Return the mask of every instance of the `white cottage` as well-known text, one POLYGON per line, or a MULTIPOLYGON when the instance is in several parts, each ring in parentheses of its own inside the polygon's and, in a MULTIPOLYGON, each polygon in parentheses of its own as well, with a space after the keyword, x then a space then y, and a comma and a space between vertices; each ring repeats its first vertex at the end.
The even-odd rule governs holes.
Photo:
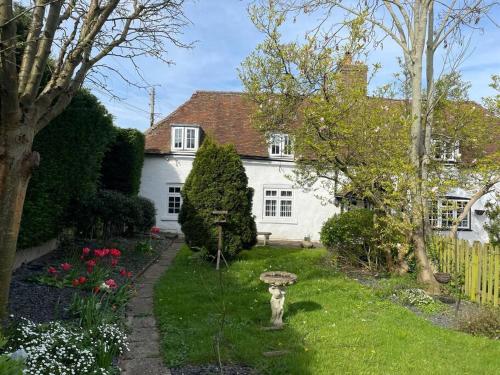
POLYGON ((181 231, 177 219, 182 200, 180 190, 190 171, 194 157, 205 136, 210 135, 218 142, 224 144, 229 143, 234 144, 243 161, 250 187, 254 188, 253 209, 258 232, 272 232, 271 240, 303 240, 307 235, 314 241, 319 241, 319 232, 325 220, 341 210, 333 204, 325 204, 311 192, 295 186, 287 176, 291 175, 294 167, 293 155, 287 134, 277 135, 271 145, 267 144, 263 135, 253 128, 250 122, 251 105, 242 93, 198 91, 184 104, 149 130, 146 135, 146 151, 141 183, 140 195, 153 200, 157 208, 157 225, 164 230, 181 231))
MULTIPOLYGON (((164 230, 181 232, 177 219, 182 201, 180 191, 191 169, 194 157, 205 136, 210 134, 217 142, 234 144, 242 159, 249 181, 249 185, 254 189, 253 210, 258 232, 272 232, 272 240, 301 240, 308 236, 314 241, 318 241, 322 225, 329 217, 341 211, 339 206, 321 200, 316 196, 325 193, 320 186, 314 187, 315 192, 295 186, 289 178, 294 168, 294 159, 287 134, 277 134, 269 146, 262 134, 252 127, 251 121, 252 105, 242 93, 228 92, 196 91, 191 98, 163 120, 147 131, 145 157, 141 182, 140 195, 153 200, 157 208, 157 225, 164 230)), ((430 220, 435 228, 445 235, 446 229, 458 215, 467 202, 469 194, 463 190, 457 189, 433 204, 430 220)), ((495 197, 491 194, 479 200, 459 226, 459 237, 470 240, 488 241, 488 237, 482 226, 486 222, 485 203, 495 197)))

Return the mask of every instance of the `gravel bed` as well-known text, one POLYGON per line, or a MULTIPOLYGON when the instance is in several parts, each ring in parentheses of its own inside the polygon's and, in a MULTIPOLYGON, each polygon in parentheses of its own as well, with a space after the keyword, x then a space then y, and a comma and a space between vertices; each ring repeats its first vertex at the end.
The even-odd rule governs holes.
MULTIPOLYGON (((189 365, 177 368, 170 368, 172 375, 208 375, 221 374, 220 370, 218 365, 212 364, 208 364, 206 365, 189 365)), ((223 365, 223 374, 228 375, 259 375, 256 371, 250 367, 241 365, 223 365)))
POLYGON ((24 317, 35 322, 46 322, 54 320, 65 320, 70 318, 67 310, 75 293, 83 297, 91 292, 69 287, 61 288, 39 284, 33 281, 36 276, 45 274, 50 265, 56 266, 66 261, 77 264, 82 247, 89 247, 93 249, 101 247, 116 247, 122 251, 122 257, 112 276, 119 280, 119 270, 123 267, 135 274, 141 271, 149 262, 157 257, 161 249, 165 249, 171 240, 163 236, 152 241, 154 251, 147 254, 134 252, 135 246, 139 241, 143 241, 147 237, 141 236, 132 238, 119 238, 104 242, 75 240, 75 243, 56 250, 20 267, 13 273, 10 291, 9 306, 9 314, 14 315, 14 320, 24 317))

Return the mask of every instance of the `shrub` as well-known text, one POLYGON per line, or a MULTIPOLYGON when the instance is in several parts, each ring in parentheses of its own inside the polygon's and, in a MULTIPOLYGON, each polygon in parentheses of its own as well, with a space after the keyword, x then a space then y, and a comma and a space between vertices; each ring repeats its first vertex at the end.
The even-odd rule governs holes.
POLYGON ((145 231, 150 229, 155 222, 155 208, 153 202, 145 198, 139 197, 131 197, 116 191, 100 190, 96 195, 80 203, 78 210, 75 211, 72 219, 80 234, 91 237, 95 234, 102 232, 103 237, 109 237, 114 235, 131 234, 135 231, 145 231))
POLYGON ((115 128, 116 136, 114 141, 105 156, 102 166, 102 176, 101 181, 103 189, 115 190, 131 196, 137 195, 139 191, 141 174, 144 158, 144 151, 145 139, 144 134, 135 129, 127 129, 115 128))
POLYGON ((65 225, 66 215, 74 211, 74 204, 93 195, 97 189, 102 160, 106 149, 114 136, 114 130, 111 116, 99 102, 96 97, 82 89, 73 99, 71 103, 63 113, 55 119, 35 137, 33 148, 41 154, 41 166, 35 170, 29 184, 25 201, 18 243, 20 248, 34 246, 57 236, 65 225))
POLYGON ((149 231, 156 223, 156 209, 153 201, 149 199, 142 197, 138 197, 136 198, 139 208, 140 214, 140 220, 135 225, 138 231, 143 231, 141 232, 149 231))
POLYGON ((342 256, 353 262, 366 261, 371 261, 370 256, 370 252, 373 248, 374 230, 373 217, 373 212, 366 209, 354 209, 337 215, 336 215, 326 221, 321 229, 320 238, 321 242, 328 248, 337 252, 342 256))
POLYGON ((228 210, 227 221, 224 226, 223 249, 225 257, 232 257, 243 249, 249 248, 256 243, 256 225, 251 212, 252 204, 253 190, 248 187, 248 180, 242 162, 233 145, 220 146, 207 138, 197 153, 190 173, 181 192, 183 198, 183 202, 179 216, 179 222, 188 244, 192 249, 199 249, 204 248, 211 256, 217 253, 217 230, 214 224, 215 220, 213 210, 228 210))
POLYGON ((460 316, 457 324, 459 330, 473 335, 479 335, 488 337, 494 339, 500 339, 500 313, 497 309, 489 307, 482 307, 474 311, 469 311, 460 316))

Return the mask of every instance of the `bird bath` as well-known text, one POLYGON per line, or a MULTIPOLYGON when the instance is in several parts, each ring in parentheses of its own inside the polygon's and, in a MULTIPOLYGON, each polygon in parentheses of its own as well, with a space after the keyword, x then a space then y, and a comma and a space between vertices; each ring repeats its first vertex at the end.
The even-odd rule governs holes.
POLYGON ((280 271, 272 271, 270 272, 265 272, 260 275, 260 280, 269 285, 269 291, 271 295, 270 303, 272 312, 271 321, 273 328, 277 329, 282 328, 283 324, 282 318, 284 309, 285 293, 286 286, 296 283, 297 275, 288 272, 280 271))

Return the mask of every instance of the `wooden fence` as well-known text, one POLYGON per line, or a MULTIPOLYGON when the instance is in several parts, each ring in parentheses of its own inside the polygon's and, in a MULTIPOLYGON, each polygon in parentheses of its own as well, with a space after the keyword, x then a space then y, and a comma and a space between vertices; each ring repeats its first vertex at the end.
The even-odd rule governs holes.
POLYGON ((499 306, 500 288, 500 248, 487 244, 476 242, 472 244, 465 240, 454 240, 449 238, 436 236, 432 239, 434 256, 435 256, 439 267, 439 271, 449 273, 461 277, 464 283, 464 294, 472 301, 495 306, 499 306))

